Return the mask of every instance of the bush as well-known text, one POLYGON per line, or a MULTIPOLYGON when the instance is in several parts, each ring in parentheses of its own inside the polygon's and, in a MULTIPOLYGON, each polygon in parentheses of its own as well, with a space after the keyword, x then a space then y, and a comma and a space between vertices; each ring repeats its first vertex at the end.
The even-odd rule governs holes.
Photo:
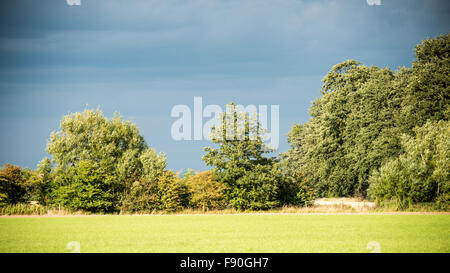
POLYGON ((158 187, 157 182, 144 179, 134 182, 131 187, 129 192, 126 197, 122 203, 122 212, 128 212, 151 211, 159 208, 158 191, 158 187))
POLYGON ((26 202, 35 201, 39 202, 41 204, 45 204, 45 191, 47 186, 48 186, 46 182, 40 174, 36 171, 27 169, 23 169, 24 176, 23 187, 25 189, 25 193, 22 199, 26 202))
POLYGON ((278 191, 279 177, 276 172, 276 168, 270 169, 273 166, 256 165, 253 169, 245 172, 244 175, 237 179, 233 187, 228 192, 229 200, 234 209, 245 210, 249 209, 252 210, 261 210, 273 208, 279 206, 280 202, 278 199, 278 191))
POLYGON ((122 212, 149 212, 156 210, 171 212, 181 209, 187 202, 187 189, 185 185, 183 185, 181 179, 176 176, 176 174, 171 171, 166 171, 159 175, 156 180, 151 180, 147 178, 143 178, 133 183, 122 204, 122 212))
POLYGON ((9 204, 15 204, 23 201, 25 193, 24 182, 25 178, 21 168, 7 163, 0 173, 0 184, 1 198, 2 198, 0 202, 4 205, 9 204))
POLYGON ((281 178, 279 194, 280 194, 279 199, 282 205, 305 206, 311 205, 314 195, 312 190, 309 184, 309 182, 301 172, 297 170, 291 172, 283 174, 282 178, 281 178))
POLYGON ((44 197, 44 190, 45 184, 41 176, 35 171, 18 167, 7 163, 0 173, 0 207, 9 204, 14 204, 32 201, 42 202, 44 197))
POLYGON ((373 175, 369 179, 370 186, 369 191, 369 195, 373 198, 380 204, 380 201, 389 200, 397 204, 398 209, 405 209, 409 207, 414 203, 421 202, 426 202, 433 199, 434 192, 436 189, 434 181, 430 178, 430 174, 427 170, 425 165, 414 161, 406 157, 402 157, 389 162, 381 167, 379 171, 375 171, 373 175))
POLYGON ((414 129, 415 137, 403 136, 402 141, 402 145, 405 151, 404 154, 382 166, 379 171, 375 171, 369 179, 370 186, 369 191, 369 195, 379 202, 387 200, 392 200, 396 201, 401 209, 409 207, 414 203, 423 202, 435 202, 437 206, 443 209, 448 209, 450 200, 450 122, 442 120, 438 122, 428 122, 422 127, 414 129))
POLYGON ((227 203, 224 196, 224 191, 227 187, 222 183, 219 182, 214 179, 213 171, 206 171, 204 172, 199 172, 195 174, 191 175, 190 174, 186 180, 186 183, 190 197, 190 205, 194 208, 201 208, 203 211, 211 209, 222 209, 226 207, 227 203))
POLYGON ((113 181, 112 177, 108 176, 103 168, 99 167, 97 163, 92 161, 81 161, 74 166, 69 168, 67 172, 58 176, 55 180, 51 194, 51 204, 58 205, 74 210, 82 210, 92 212, 111 212, 114 208, 114 201, 113 194, 115 181, 113 181))
POLYGON ((172 212, 181 209, 187 205, 187 200, 188 194, 186 185, 183 184, 181 179, 173 172, 169 170, 159 177, 158 183, 158 187, 160 203, 160 209, 165 211, 172 212))

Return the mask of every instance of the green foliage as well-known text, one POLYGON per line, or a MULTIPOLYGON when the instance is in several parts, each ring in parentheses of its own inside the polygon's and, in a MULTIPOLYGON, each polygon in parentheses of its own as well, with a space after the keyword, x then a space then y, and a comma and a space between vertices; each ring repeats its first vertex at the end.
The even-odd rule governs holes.
POLYGON ((280 168, 284 171, 281 179, 279 193, 279 199, 282 205, 295 206, 308 206, 312 204, 312 200, 314 199, 314 195, 309 182, 303 174, 297 169, 290 169, 290 162, 286 160, 282 160, 280 164, 280 168))
POLYGON ((219 144, 219 148, 205 147, 206 155, 202 158, 207 165, 214 167, 214 173, 218 181, 226 185, 225 196, 232 206, 237 209, 266 209, 280 205, 277 199, 278 193, 279 171, 275 168, 276 158, 268 158, 263 155, 271 151, 262 141, 265 131, 254 117, 249 117, 247 113, 239 113, 235 104, 232 103, 227 106, 228 111, 222 114, 221 118, 222 122, 218 128, 212 127, 211 139, 214 143, 219 144))
POLYGON ((187 205, 187 198, 188 194, 186 185, 183 184, 181 179, 173 172, 169 170, 160 177, 158 181, 158 185, 160 201, 161 204, 159 209, 170 212, 176 211, 181 209, 187 205))
POLYGON ((156 151, 152 148, 147 148, 140 156, 140 163, 141 161, 143 167, 143 171, 142 172, 144 177, 148 179, 156 179, 162 175, 166 170, 167 166, 167 162, 165 154, 159 153, 157 155, 156 151))
POLYGON ((427 39, 415 47, 416 58, 411 67, 392 71, 388 68, 367 67, 352 59, 335 65, 324 78, 320 98, 313 102, 310 111, 311 119, 304 124, 295 124, 287 137, 291 148, 278 159, 265 156, 272 151, 263 141, 265 132, 255 117, 249 117, 246 112, 238 112, 235 103, 227 104, 227 112, 222 114, 220 126, 212 128, 211 139, 219 148, 206 147, 203 159, 207 165, 213 167, 212 171, 197 173, 189 171, 182 179, 167 169, 167 156, 148 147, 135 124, 124 120, 116 113, 112 119, 107 119, 100 110, 88 110, 63 117, 59 131, 51 134, 46 150, 53 158, 43 158, 36 171, 25 169, 7 164, 0 172, 0 206, 12 211, 27 211, 26 202, 37 201, 41 204, 61 205, 72 210, 83 210, 91 212, 109 212, 121 209, 125 212, 175 211, 188 206, 205 210, 222 208, 229 205, 238 210, 255 210, 268 209, 282 205, 309 205, 313 197, 357 196, 364 197, 368 194, 379 202, 394 202, 398 208, 407 208, 418 203, 434 203, 441 209, 450 210, 450 135, 449 131, 450 99, 450 39, 448 34, 433 39, 427 39))
POLYGON ((224 197, 224 191, 226 188, 225 184, 219 182, 214 179, 213 171, 205 171, 193 174, 188 172, 188 175, 186 179, 186 183, 190 196, 190 205, 194 208, 201 208, 203 211, 211 209, 222 209, 226 207, 227 203, 224 197))
MULTIPOLYGON (((44 159, 39 168, 44 175, 45 179, 57 181, 52 190, 59 193, 50 196, 59 196, 57 200, 53 200, 50 202, 66 203, 76 207, 90 207, 83 204, 75 204, 70 200, 62 200, 62 198, 70 198, 69 194, 59 194, 67 191, 67 188, 58 189, 58 186, 67 184, 60 181, 77 181, 78 177, 70 178, 73 173, 72 168, 80 163, 86 161, 96 165, 105 175, 108 180, 103 182, 107 192, 113 206, 116 210, 121 207, 120 202, 127 198, 127 194, 131 191, 134 182, 144 180, 155 180, 164 172, 167 164, 165 154, 157 154, 155 150, 147 146, 136 125, 129 121, 124 120, 117 114, 110 120, 106 118, 100 110, 86 110, 81 113, 77 113, 66 116, 62 119, 59 132, 53 132, 47 145, 47 152, 52 155, 52 160, 55 164, 55 169, 52 169, 52 164, 48 159, 44 159)), ((112 210, 111 206, 105 203, 103 207, 99 205, 93 205, 92 210, 112 210)))
POLYGON ((121 212, 141 212, 150 211, 154 210, 159 209, 160 205, 158 186, 157 182, 144 179, 139 180, 141 181, 135 181, 132 185, 122 204, 121 212))
POLYGON ((288 140, 291 146, 288 152, 284 153, 283 158, 291 163, 289 169, 298 169, 310 183, 316 195, 320 197, 351 196, 366 197, 369 178, 372 172, 404 152, 400 136, 404 134, 413 135, 413 128, 425 124, 427 120, 448 120, 449 114, 450 91, 448 86, 450 65, 448 56, 449 48, 449 36, 445 35, 435 39, 426 40, 416 47, 416 59, 411 69, 403 68, 394 72, 387 68, 368 67, 351 60, 335 65, 323 80, 322 96, 314 102, 310 109, 311 118, 306 124, 297 124, 292 127, 288 140))
POLYGON ((3 206, 7 204, 14 204, 34 201, 43 202, 45 186, 45 182, 37 172, 27 169, 23 169, 17 166, 6 164, 0 173, 0 206, 3 206))
POLYGON ((165 171, 158 176, 154 181, 147 178, 143 178, 140 180, 133 183, 122 205, 122 212, 149 212, 156 210, 171 212, 181 209, 186 204, 187 192, 187 188, 176 175, 176 174, 171 171, 165 171))
POLYGON ((403 142, 406 157, 421 163, 429 174, 429 178, 433 183, 435 190, 432 200, 437 201, 437 205, 449 209, 450 207, 450 121, 441 120, 437 122, 428 121, 424 126, 414 129, 415 135, 414 137, 405 136, 403 142))
POLYGON ((379 202, 385 200, 389 200, 394 201, 399 209, 405 209, 411 206, 413 203, 431 201, 431 199, 435 190, 435 186, 429 175, 425 166, 409 158, 400 157, 400 158, 389 162, 382 166, 379 171, 375 171, 373 175, 369 179, 370 187, 369 194, 379 202))
MULTIPOLYGON (((278 166, 282 173, 280 186, 279 199, 282 205, 307 206, 311 204, 314 197, 314 193, 312 189, 311 184, 300 170, 298 167, 301 163, 300 161, 302 157, 298 156, 301 150, 294 147, 286 153, 281 155, 281 160, 278 166)), ((298 142, 297 137, 302 134, 303 126, 297 124, 293 127, 288 136, 288 142, 291 143, 298 142)))
POLYGON ((55 176, 52 164, 50 159, 46 157, 40 161, 36 172, 42 180, 43 186, 44 184, 41 201, 40 199, 41 204, 47 204, 51 201, 49 200, 51 189, 51 185, 53 184, 54 176, 55 176))
POLYGON ((195 170, 188 168, 188 170, 184 173, 182 177, 183 183, 187 183, 188 179, 192 176, 196 174, 195 170))
POLYGON ((23 169, 24 177, 23 188, 25 189, 25 193, 23 197, 23 201, 28 202, 32 201, 36 201, 42 204, 45 203, 46 193, 46 188, 48 185, 41 175, 37 172, 33 170, 27 169, 23 169))
POLYGON ((370 196, 379 202, 387 201, 395 201, 400 209, 404 209, 410 207, 413 203, 424 202, 436 202, 441 209, 449 209, 450 197, 450 121, 442 121, 436 122, 428 122, 422 127, 416 128, 414 137, 404 135, 401 142, 406 153, 389 162, 384 165, 370 177, 370 186, 369 190, 370 196))
POLYGON ((118 183, 113 179, 115 178, 108 175, 107 171, 96 162, 92 161, 79 161, 76 165, 68 168, 67 172, 56 177, 51 194, 51 203, 54 205, 59 205, 74 210, 82 210, 90 212, 111 212, 114 208, 114 186, 118 183))
POLYGON ((20 167, 14 166, 7 163, 0 173, 0 183, 1 197, 1 201, 2 205, 11 204, 15 204, 23 201, 23 197, 25 193, 25 190, 23 186, 24 182, 24 175, 20 167))
POLYGON ((437 121, 442 119, 448 120, 450 113, 450 84, 450 36, 446 34, 433 39, 426 39, 420 44, 415 47, 416 59, 413 63, 407 85, 404 89, 404 93, 405 98, 402 103, 400 120, 404 126, 411 130, 415 127, 424 125, 427 120, 437 121))
POLYGON ((6 206, 8 203, 7 204, 8 200, 8 196, 7 193, 3 192, 3 189, 1 193, 0 191, 0 207, 6 206))
POLYGON ((278 200, 279 190, 279 172, 275 166, 267 165, 256 165, 250 170, 245 170, 242 176, 232 183, 231 183, 231 188, 228 192, 231 204, 234 208, 242 210, 248 209, 253 210, 269 209, 280 205, 280 201, 278 200))
POLYGON ((60 132, 53 132, 47 145, 47 152, 51 155, 56 165, 56 172, 64 171, 82 161, 91 161, 96 162, 110 174, 115 176, 118 180, 123 182, 134 173, 140 171, 142 167, 138 157, 148 148, 136 125, 129 121, 125 121, 117 114, 110 120, 104 117, 103 113, 99 110, 86 110, 83 112, 64 116, 60 124, 60 132))

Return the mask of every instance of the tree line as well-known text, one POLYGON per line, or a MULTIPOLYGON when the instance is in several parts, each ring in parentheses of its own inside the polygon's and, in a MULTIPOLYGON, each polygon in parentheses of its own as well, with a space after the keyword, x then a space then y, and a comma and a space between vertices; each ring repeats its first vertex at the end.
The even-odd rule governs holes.
POLYGON ((7 164, 0 170, 0 207, 36 201, 43 205, 99 213, 120 212, 129 213, 159 211, 174 211, 190 208, 205 210, 231 208, 239 210, 263 210, 287 205, 296 206, 309 205, 315 197, 358 197, 371 199, 380 203, 393 202, 402 210, 416 203, 431 202, 441 209, 448 210, 450 201, 450 164, 449 85, 450 65, 449 60, 450 44, 448 34, 432 39, 427 39, 415 47, 416 58, 411 67, 393 71, 388 68, 368 67, 352 60, 335 65, 323 80, 320 98, 314 101, 309 111, 311 119, 303 124, 295 124, 287 137, 291 149, 277 157, 267 156, 272 150, 263 142, 265 130, 254 117, 238 112, 233 102, 229 107, 232 111, 221 116, 221 125, 212 129, 211 139, 216 147, 205 147, 203 161, 212 169, 202 172, 189 171, 183 175, 168 170, 166 156, 148 146, 136 125, 116 114, 110 120, 99 110, 89 110, 64 116, 60 124, 60 130, 51 134, 46 150, 52 158, 43 158, 36 171, 7 164))
POLYGON ((309 111, 311 118, 307 123, 293 125, 288 137, 292 149, 282 155, 288 170, 301 170, 312 186, 316 196, 351 196, 368 197, 379 202, 392 201, 404 208, 419 202, 436 202, 440 206, 449 209, 450 157, 450 134, 449 119, 450 83, 449 35, 443 35, 433 39, 426 39, 415 47, 416 59, 410 68, 403 67, 395 71, 388 68, 368 67, 352 60, 335 65, 323 80, 322 96, 314 101, 309 111))
POLYGON ((37 170, 23 169, 19 167, 7 164, 0 173, 2 205, 13 204, 35 201, 50 206, 99 213, 121 212, 132 213, 159 211, 171 212, 187 208, 206 210, 231 207, 240 210, 252 210, 267 209, 283 205, 304 205, 311 201, 312 195, 305 184, 296 185, 294 181, 285 181, 279 168, 277 158, 263 156, 271 151, 263 142, 264 131, 256 119, 237 112, 236 105, 230 104, 233 110, 231 114, 223 113, 223 122, 220 127, 212 130, 216 137, 211 138, 220 148, 205 148, 206 153, 203 159, 208 165, 214 167, 210 171, 198 172, 190 170, 182 176, 168 169, 165 155, 148 146, 136 125, 123 119, 117 114, 111 119, 107 119, 101 110, 89 110, 64 116, 60 124, 60 131, 52 133, 46 149, 51 158, 44 158, 39 164, 37 170), (231 137, 220 138, 231 127, 241 132, 233 131, 231 137), (250 137, 254 132, 256 137, 250 137))

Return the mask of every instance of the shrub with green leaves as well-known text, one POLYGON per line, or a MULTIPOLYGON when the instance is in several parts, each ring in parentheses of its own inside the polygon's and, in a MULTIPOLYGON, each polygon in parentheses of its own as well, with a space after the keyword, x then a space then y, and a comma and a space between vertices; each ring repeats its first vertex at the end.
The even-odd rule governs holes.
POLYGON ((75 166, 69 167, 67 171, 55 178, 51 195, 51 204, 74 210, 82 210, 90 212, 109 212, 113 211, 115 202, 114 197, 114 186, 117 184, 113 177, 108 174, 107 171, 96 162, 92 161, 79 161, 75 166))
POLYGON ((6 164, 4 168, 0 171, 0 201, 2 205, 11 204, 15 204, 24 201, 25 189, 23 185, 25 180, 23 171, 20 167, 11 165, 12 164, 6 164))
POLYGON ((414 129, 415 135, 412 137, 404 135, 402 139, 402 145, 405 151, 404 154, 382 166, 379 171, 375 171, 369 180, 370 184, 369 193, 371 197, 379 202, 389 200, 396 202, 401 209, 409 207, 414 203, 423 202, 436 202, 439 207, 443 209, 449 209, 450 197, 450 122, 442 120, 438 122, 427 122, 424 126, 414 129))
POLYGON ((169 170, 161 175, 158 180, 158 185, 160 204, 160 210, 171 212, 179 210, 187 206, 188 200, 188 194, 186 185, 183 182, 173 171, 169 170))
POLYGON ((203 210, 203 211, 213 209, 222 209, 227 206, 227 202, 225 198, 224 193, 225 189, 227 188, 226 185, 215 180, 214 175, 212 171, 206 171, 202 172, 198 172, 194 174, 188 176, 186 180, 186 185, 188 189, 189 195, 189 203, 191 207, 195 208, 199 208, 203 210))
POLYGON ((279 188, 279 199, 282 205, 305 206, 311 205, 314 198, 314 194, 312 190, 309 182, 303 174, 297 169, 289 169, 288 167, 289 163, 285 160, 283 160, 280 165, 282 172, 279 188))
POLYGON ((160 204, 158 186, 157 181, 154 181, 146 179, 141 179, 134 182, 130 188, 122 203, 121 212, 149 212, 160 208, 160 204))
POLYGON ((160 211, 173 212, 182 209, 187 203, 187 188, 176 174, 169 170, 159 174, 155 179, 143 178, 133 183, 122 204, 122 212, 145 212, 160 211))
POLYGON ((401 157, 387 163, 381 167, 379 171, 375 171, 373 175, 369 179, 370 186, 369 191, 369 195, 379 203, 382 201, 387 200, 395 202, 400 209, 405 209, 409 207, 414 203, 419 202, 428 202, 432 200, 435 190, 435 183, 431 180, 430 174, 425 165, 417 161, 407 157, 401 156, 401 157))
POLYGON ((43 203, 46 185, 45 182, 37 172, 29 169, 21 168, 7 163, 0 173, 0 205, 23 203, 26 203, 32 201, 36 201, 43 203))
POLYGON ((248 209, 251 210, 261 210, 268 209, 280 206, 280 200, 278 199, 279 191, 279 171, 275 166, 265 165, 256 165, 250 170, 246 170, 240 178, 233 182, 230 191, 229 189, 230 202, 233 207, 237 209, 244 210, 248 209))

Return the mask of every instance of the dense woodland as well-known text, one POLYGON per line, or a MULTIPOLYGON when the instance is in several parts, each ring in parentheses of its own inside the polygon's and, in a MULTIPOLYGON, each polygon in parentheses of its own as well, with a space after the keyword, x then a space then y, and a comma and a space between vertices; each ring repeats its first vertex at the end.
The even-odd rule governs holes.
POLYGON ((394 71, 388 68, 368 67, 352 60, 335 65, 324 78, 320 98, 314 101, 309 111, 311 118, 307 123, 294 125, 289 134, 290 149, 278 157, 268 157, 271 151, 263 141, 264 130, 256 119, 234 109, 230 115, 223 114, 221 126, 212 130, 213 147, 206 147, 203 161, 212 169, 202 172, 189 171, 182 175, 167 169, 166 156, 149 147, 135 124, 116 115, 109 120, 100 110, 88 110, 63 117, 59 131, 51 134, 46 150, 51 158, 44 158, 34 170, 6 164, 0 171, 0 207, 4 213, 10 208, 23 204, 38 203, 40 207, 61 208, 97 213, 140 213, 156 211, 172 212, 188 208, 205 210, 231 208, 239 210, 262 210, 285 206, 308 206, 316 197, 358 197, 373 200, 380 204, 393 203, 400 209, 406 209, 417 203, 429 203, 441 210, 450 210, 450 87, 450 45, 449 34, 432 39, 427 39, 415 47, 416 59, 410 68, 404 67, 394 71), (232 137, 225 135, 231 131, 232 137))

